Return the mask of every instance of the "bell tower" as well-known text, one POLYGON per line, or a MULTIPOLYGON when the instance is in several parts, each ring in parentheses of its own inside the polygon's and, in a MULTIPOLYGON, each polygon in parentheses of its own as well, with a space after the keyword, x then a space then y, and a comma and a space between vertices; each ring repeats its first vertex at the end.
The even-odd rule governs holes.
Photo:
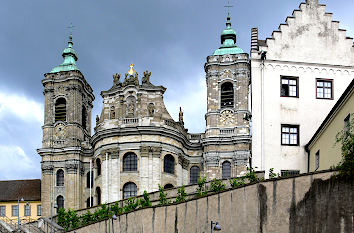
POLYGON ((42 81, 44 88, 45 105, 42 148, 38 149, 38 153, 42 158, 41 164, 42 174, 41 196, 42 202, 43 216, 49 216, 52 210, 54 215, 57 212, 53 208, 55 204, 59 207, 78 209, 83 207, 84 201, 82 200, 83 193, 84 171, 87 170, 87 164, 92 153, 91 147, 89 143, 91 136, 91 116, 92 104, 94 97, 92 89, 76 65, 78 58, 77 54, 73 48, 72 35, 70 35, 68 45, 64 50, 62 54, 64 62, 44 75, 45 77, 42 81))
POLYGON ((250 64, 248 54, 236 45, 236 32, 231 26, 231 17, 228 15, 226 23, 226 27, 221 34, 221 47, 214 52, 213 55, 207 57, 207 61, 205 65, 207 92, 207 112, 205 116, 206 122, 206 127, 205 138, 203 142, 203 154, 205 169, 209 178, 225 178, 238 175, 245 170, 249 163, 251 138, 250 133, 250 125, 247 119, 250 114, 248 103, 249 96, 250 74, 250 64))

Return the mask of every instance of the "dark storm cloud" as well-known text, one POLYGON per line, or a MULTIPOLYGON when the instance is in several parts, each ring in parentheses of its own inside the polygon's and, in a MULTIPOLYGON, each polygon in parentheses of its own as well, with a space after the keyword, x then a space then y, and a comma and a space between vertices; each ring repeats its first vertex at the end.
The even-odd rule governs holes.
MULTIPOLYGON (((112 86, 112 74, 117 72, 122 74, 128 71, 130 63, 134 63, 137 71, 141 74, 148 68, 152 73, 151 81, 155 84, 167 87, 165 102, 173 118, 177 118, 178 106, 184 107, 186 125, 193 132, 203 132, 205 124, 204 119, 206 103, 206 93, 203 67, 207 56, 220 46, 220 32, 225 28, 226 9, 223 7, 227 1, 215 0, 149 0, 145 1, 139 0, 132 1, 114 0, 97 1, 81 0, 72 1, 66 0, 57 1, 39 0, 10 0, 2 2, 0 9, 0 93, 7 95, 12 94, 18 95, 42 105, 43 101, 41 80, 44 74, 62 62, 61 52, 65 48, 69 33, 68 27, 71 21, 75 27, 73 33, 74 47, 79 56, 78 66, 94 90, 96 98, 93 114, 100 114, 102 100, 99 95, 100 91, 108 89, 112 86), (192 104, 190 99, 194 99, 192 104)), ((277 29, 299 4, 300 0, 239 0, 231 10, 232 24, 237 33, 239 46, 247 53, 250 48, 250 31, 252 27, 259 27, 261 40, 271 36, 272 31, 277 29)), ((15 173, 5 176, 0 173, 0 179, 9 178, 40 177, 38 162, 40 159, 35 150, 41 143, 41 122, 37 120, 29 122, 15 114, 5 112, 2 118, 0 113, 0 146, 12 146, 13 151, 18 151, 17 147, 22 148, 25 154, 36 163, 37 169, 30 173, 15 173)), ((341 21, 341 26, 353 32, 353 24, 352 15, 354 4, 352 0, 330 0, 321 2, 328 5, 327 11, 334 12, 334 19, 341 21)))

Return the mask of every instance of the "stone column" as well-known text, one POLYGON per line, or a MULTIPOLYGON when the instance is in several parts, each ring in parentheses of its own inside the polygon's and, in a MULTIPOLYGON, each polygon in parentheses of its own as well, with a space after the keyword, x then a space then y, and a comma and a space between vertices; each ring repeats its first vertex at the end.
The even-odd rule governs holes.
POLYGON ((161 169, 161 156, 162 148, 160 147, 151 147, 152 153, 151 152, 152 158, 152 176, 150 177, 152 185, 151 186, 149 192, 156 191, 158 190, 158 186, 161 182, 161 174, 162 170, 161 169))
POLYGON ((108 202, 109 194, 109 187, 108 182, 109 178, 108 169, 109 165, 108 152, 104 151, 103 153, 102 151, 102 155, 101 172, 101 177, 102 175, 101 182, 101 203, 105 203, 108 202))
POLYGON ((119 200, 120 196, 120 165, 119 154, 119 150, 111 150, 108 152, 109 156, 109 164, 108 169, 109 167, 108 174, 108 183, 109 189, 108 202, 113 202, 119 200))
POLYGON ((140 149, 139 173, 140 173, 140 190, 145 190, 149 191, 150 190, 149 183, 149 154, 150 148, 147 146, 141 146, 140 149))
POLYGON ((42 217, 50 217, 51 198, 53 201, 53 165, 45 164, 42 163, 41 167, 42 171, 41 190, 41 197, 42 213, 42 217))
POLYGON ((65 164, 65 170, 66 170, 64 178, 65 189, 64 206, 65 208, 78 209, 80 208, 80 199, 79 195, 80 195, 79 189, 81 188, 79 185, 80 176, 79 171, 79 161, 77 160, 67 160, 65 164))

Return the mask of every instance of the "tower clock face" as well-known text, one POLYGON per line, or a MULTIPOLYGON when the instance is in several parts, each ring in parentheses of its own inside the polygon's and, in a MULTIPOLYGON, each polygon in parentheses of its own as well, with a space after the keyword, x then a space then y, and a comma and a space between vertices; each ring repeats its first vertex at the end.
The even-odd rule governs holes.
POLYGON ((65 125, 61 123, 60 123, 56 125, 55 128, 55 134, 58 138, 62 138, 66 135, 65 134, 66 129, 65 131, 65 125))
POLYGON ((220 119, 220 123, 224 126, 230 126, 234 123, 234 119, 233 112, 229 110, 226 110, 221 113, 220 119))

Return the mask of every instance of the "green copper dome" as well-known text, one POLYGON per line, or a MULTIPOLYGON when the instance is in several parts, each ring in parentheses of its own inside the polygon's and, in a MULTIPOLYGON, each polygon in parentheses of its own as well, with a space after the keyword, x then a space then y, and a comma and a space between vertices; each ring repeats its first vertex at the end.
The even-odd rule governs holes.
POLYGON ((53 68, 50 73, 54 73, 58 72, 65 71, 79 70, 77 66, 76 67, 76 62, 78 59, 77 53, 76 52, 73 48, 72 35, 70 35, 68 44, 67 48, 64 49, 62 55, 64 59, 64 62, 60 65, 56 67, 53 68))
POLYGON ((226 29, 223 30, 221 34, 221 47, 214 52, 213 55, 217 55, 234 54, 238 54, 243 53, 243 50, 236 45, 236 33, 234 29, 231 26, 230 16, 228 14, 226 25, 226 29))

